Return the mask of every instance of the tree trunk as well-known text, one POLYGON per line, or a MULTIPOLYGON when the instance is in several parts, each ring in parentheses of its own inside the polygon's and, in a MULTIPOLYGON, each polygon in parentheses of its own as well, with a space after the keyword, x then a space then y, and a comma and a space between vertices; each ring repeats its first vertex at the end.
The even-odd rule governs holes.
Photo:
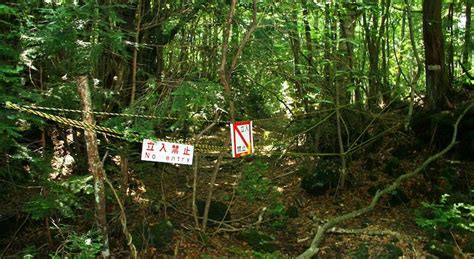
POLYGON ((450 37, 449 41, 447 43, 447 66, 448 78, 448 82, 453 82, 454 80, 454 27, 454 23, 453 19, 454 13, 454 3, 452 2, 450 3, 449 4, 447 22, 447 30, 449 31, 450 37))
POLYGON ((410 124, 414 106, 416 85, 420 77, 422 72, 423 66, 422 62, 420 58, 418 48, 415 39, 413 20, 411 5, 408 2, 408 0, 404 0, 407 7, 407 14, 410 42, 412 46, 413 51, 413 55, 415 59, 417 66, 416 72, 412 77, 409 83, 410 87, 410 101, 408 113, 407 118, 405 123, 405 127, 407 130, 410 124))
POLYGON ((338 78, 337 83, 337 87, 339 87, 339 96, 338 94, 339 102, 343 105, 349 103, 350 99, 349 93, 347 90, 350 85, 354 84, 353 77, 353 49, 352 42, 354 35, 356 24, 357 14, 355 8, 352 4, 346 2, 342 6, 342 12, 339 12, 340 35, 341 42, 339 45, 338 70, 341 74, 338 78))
MULTIPOLYGON (((300 79, 302 74, 300 67, 301 65, 301 60, 300 56, 301 50, 301 42, 300 37, 298 31, 298 19, 296 9, 292 11, 291 17, 289 34, 290 38, 290 43, 293 56, 294 75, 295 81, 294 80, 295 86, 297 99, 301 100, 303 105, 303 109, 306 110, 307 106, 304 100, 305 100, 304 96, 305 92, 303 88, 303 85, 300 79)), ((300 103, 295 103, 297 109, 300 103)))
POLYGON ((136 13, 136 27, 135 38, 133 54, 132 73, 132 87, 131 91, 130 104, 134 104, 133 103, 135 99, 136 89, 136 85, 137 65, 138 55, 140 36, 140 32, 142 16, 142 0, 138 0, 137 8, 136 13))
MULTIPOLYGON (((106 214, 106 204, 104 180, 105 178, 102 163, 99 157, 97 142, 97 138, 95 132, 91 130, 84 130, 89 168, 94 180, 95 202, 95 210, 97 224, 101 234, 102 242, 102 256, 106 257, 110 256, 106 214)), ((83 118, 84 122, 90 125, 95 125, 94 118, 92 112, 92 106, 90 93, 88 83, 88 76, 78 76, 76 79, 77 89, 80 96, 83 109, 83 118)))
POLYGON ((472 5, 473 1, 471 0, 466 0, 466 9, 465 13, 466 18, 465 29, 465 37, 464 47, 463 51, 462 62, 467 71, 470 71, 471 67, 471 63, 469 62, 473 62, 469 60, 471 57, 472 48, 471 33, 471 28, 472 28, 471 24, 472 14, 472 5))
POLYGON ((444 45, 443 40, 441 15, 442 5, 442 0, 423 0, 423 36, 425 48, 425 62, 426 84, 426 92, 425 107, 427 110, 436 111, 442 110, 450 107, 450 105, 447 94, 449 89, 450 89, 445 61, 444 45))

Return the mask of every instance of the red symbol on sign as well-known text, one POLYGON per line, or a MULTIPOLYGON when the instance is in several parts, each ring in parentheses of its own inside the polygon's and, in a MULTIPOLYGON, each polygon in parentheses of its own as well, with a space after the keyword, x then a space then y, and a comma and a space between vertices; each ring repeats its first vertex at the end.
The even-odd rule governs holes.
POLYGON ((189 154, 190 150, 189 147, 185 147, 183 154, 184 155, 190 155, 190 152, 189 154))
POLYGON ((147 143, 147 151, 154 151, 154 142, 150 141, 147 143))
POLYGON ((250 154, 253 152, 253 148, 252 125, 252 121, 246 121, 244 122, 238 122, 231 124, 232 151, 233 157, 238 157, 250 154))
POLYGON ((176 154, 178 154, 179 146, 180 145, 172 145, 172 148, 171 153, 176 154))
POLYGON ((162 151, 167 152, 165 147, 165 143, 162 143, 162 146, 159 151, 162 152, 162 151))

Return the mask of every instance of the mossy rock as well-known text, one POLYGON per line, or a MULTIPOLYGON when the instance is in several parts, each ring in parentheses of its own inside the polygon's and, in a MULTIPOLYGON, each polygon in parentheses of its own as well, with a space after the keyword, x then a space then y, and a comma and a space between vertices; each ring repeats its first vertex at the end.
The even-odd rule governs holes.
POLYGON ((389 175, 393 177, 397 177, 402 174, 404 173, 401 167, 401 163, 399 159, 397 157, 393 157, 387 161, 384 168, 384 172, 389 175))
MULTIPOLYGON (((225 204, 221 202, 217 201, 211 201, 210 208, 209 206, 208 218, 215 221, 219 221, 220 222, 224 217, 224 221, 229 221, 231 220, 231 216, 230 211, 226 212, 228 208, 229 207, 225 204)), ((199 216, 203 218, 205 207, 205 201, 201 200, 196 200, 196 204, 198 211, 199 216)))
POLYGON ((441 259, 448 258, 453 258, 454 254, 454 249, 452 244, 443 243, 435 240, 428 242, 424 247, 427 252, 441 259))
POLYGON ((274 238, 266 234, 256 230, 252 229, 240 233, 239 238, 240 239, 246 242, 253 250, 261 252, 272 253, 279 250, 278 246, 275 242, 274 238))
POLYGON ((384 246, 384 250, 374 257, 374 258, 381 259, 387 259, 398 258, 402 256, 403 256, 403 251, 397 246, 393 244, 389 243, 384 246))
POLYGON ((338 183, 339 177, 339 172, 340 166, 337 160, 329 159, 324 160, 320 160, 314 172, 311 172, 304 175, 301 183, 301 187, 308 193, 317 196, 325 194, 329 190, 335 189, 338 183))
POLYGON ((168 251, 170 245, 172 241, 174 232, 174 228, 170 221, 163 221, 165 220, 161 221, 157 224, 150 226, 148 230, 148 243, 149 245, 154 247, 161 251, 168 251))

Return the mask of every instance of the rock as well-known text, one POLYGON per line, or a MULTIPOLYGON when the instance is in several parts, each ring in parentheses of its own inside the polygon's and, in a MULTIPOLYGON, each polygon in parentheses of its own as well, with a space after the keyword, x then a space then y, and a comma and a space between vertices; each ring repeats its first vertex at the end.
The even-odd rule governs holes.
POLYGON ((339 172, 340 166, 337 160, 331 159, 327 159, 325 160, 320 160, 314 172, 311 172, 304 175, 301 183, 301 187, 308 193, 316 196, 323 195, 327 191, 332 189, 336 187, 338 183, 339 177, 339 172))
MULTIPOLYGON (((224 217, 224 221, 230 221, 231 219, 231 215, 229 210, 226 215, 226 213, 228 206, 225 204, 221 202, 217 201, 211 201, 210 207, 209 209, 208 218, 215 221, 219 221, 220 222, 224 217)), ((196 204, 198 211, 198 215, 203 218, 205 207, 205 201, 201 200, 196 200, 196 204)))
POLYGON ((247 242, 249 246, 251 246, 253 250, 257 251, 262 252, 272 253, 279 250, 278 246, 275 242, 274 238, 259 231, 253 229, 242 232, 239 236, 239 238, 247 242))
POLYGON ((174 230, 173 226, 170 221, 166 221, 162 220, 158 224, 150 226, 148 232, 148 244, 156 248, 160 251, 167 251, 169 250, 169 246, 171 243, 173 239, 174 230))

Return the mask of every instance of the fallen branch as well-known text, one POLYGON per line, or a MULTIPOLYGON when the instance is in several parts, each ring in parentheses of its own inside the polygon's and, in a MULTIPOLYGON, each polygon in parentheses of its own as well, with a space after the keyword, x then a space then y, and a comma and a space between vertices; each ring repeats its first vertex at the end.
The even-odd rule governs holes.
POLYGON ((425 160, 422 164, 413 171, 399 176, 393 183, 382 190, 377 192, 368 206, 331 219, 326 223, 319 227, 309 247, 301 254, 296 257, 299 258, 310 258, 319 252, 319 246, 323 239, 324 234, 333 227, 342 222, 365 214, 373 210, 382 196, 391 192, 397 189, 403 181, 413 177, 418 174, 430 164, 444 155, 455 145, 458 131, 458 125, 464 116, 474 105, 472 102, 460 115, 453 126, 454 128, 453 136, 449 145, 439 152, 425 160))
POLYGON ((363 234, 373 236, 384 236, 388 235, 396 237, 400 239, 404 239, 402 234, 398 232, 390 230, 373 230, 365 228, 363 229, 349 229, 333 227, 326 232, 338 234, 363 234))

